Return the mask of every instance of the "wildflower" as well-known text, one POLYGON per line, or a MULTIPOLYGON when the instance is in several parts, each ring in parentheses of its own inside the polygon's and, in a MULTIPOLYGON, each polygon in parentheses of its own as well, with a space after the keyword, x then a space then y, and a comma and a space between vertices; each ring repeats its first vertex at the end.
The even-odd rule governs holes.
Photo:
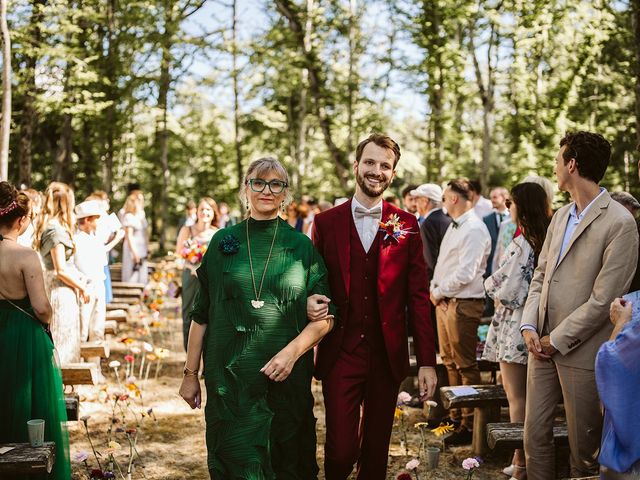
POLYGON ((153 346, 150 344, 146 342, 144 342, 143 345, 144 349, 148 352, 153 352, 153 346))
POLYGON ((454 429, 453 425, 447 423, 444 425, 440 425, 440 426, 430 431, 439 437, 444 435, 447 433, 454 431, 454 429))
POLYGON ((88 459, 88 455, 86 452, 82 451, 75 453, 74 457, 74 461, 79 463, 82 462, 86 461, 88 459))
POLYGON ((134 361, 134 357, 131 355, 125 355, 124 360, 129 363, 132 363, 134 361))
POLYGON ((127 377, 125 381, 126 384, 135 384, 136 380, 137 380, 135 376, 131 375, 132 376, 127 377))
POLYGON ((415 470, 420 464, 419 460, 417 459, 412 459, 407 463, 405 468, 408 470, 415 470))
POLYGON ((411 399, 412 398, 410 394, 404 391, 403 391, 398 394, 397 401, 397 405, 407 404, 411 399))
POLYGON ((136 428, 130 428, 125 431, 126 434, 132 435, 136 434, 137 430, 136 428))
POLYGON ((480 465, 477 459, 475 458, 466 458, 462 463, 462 467, 466 470, 471 470, 475 468, 478 468, 480 465))
POLYGON ((136 355, 141 353, 141 349, 139 347, 135 346, 134 346, 130 348, 130 350, 131 352, 136 355))
POLYGON ((121 363, 119 361, 115 360, 109 363, 109 367, 112 368, 116 368, 120 367, 121 363))
POLYGON ((87 427, 87 423, 90 417, 89 415, 84 415, 86 416, 82 416, 80 419, 84 424, 85 428, 87 427))

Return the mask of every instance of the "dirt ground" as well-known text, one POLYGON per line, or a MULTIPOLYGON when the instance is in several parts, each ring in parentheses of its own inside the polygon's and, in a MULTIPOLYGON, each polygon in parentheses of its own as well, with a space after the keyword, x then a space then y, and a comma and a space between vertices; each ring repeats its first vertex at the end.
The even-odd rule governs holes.
MULTIPOLYGON (((121 326, 119 333, 110 339, 111 357, 101 365, 107 381, 104 385, 75 388, 81 397, 80 416, 85 418, 91 440, 104 469, 109 465, 109 453, 113 456, 123 473, 121 477, 114 463, 116 478, 126 478, 130 447, 129 438, 136 438, 136 454, 131 479, 207 479, 204 414, 202 410, 192 410, 178 395, 185 355, 182 346, 181 321, 176 304, 167 304, 158 320, 141 313, 133 321, 121 326), (141 391, 142 398, 134 397, 135 390, 129 390, 125 384, 126 356, 132 347, 144 350, 144 341, 156 348, 169 349, 168 356, 161 360, 161 367, 156 380, 157 360, 152 362, 148 380, 144 381, 149 362, 144 366, 143 375, 134 383, 141 391), (118 370, 122 385, 118 384, 114 369, 107 364, 116 359, 121 365, 118 370), (114 411, 114 395, 127 392, 133 396, 117 403, 114 411), (118 444, 108 445, 108 428, 112 425, 111 440, 118 444), (122 342, 126 337, 135 341, 128 344, 122 342), (137 433, 125 433, 134 427, 137 433)), ((394 428, 389 456, 388 479, 395 479, 409 460, 419 457, 418 480, 465 479, 467 472, 460 467, 463 460, 471 455, 470 448, 450 448, 440 456, 440 466, 428 471, 426 459, 419 455, 421 441, 418 429, 413 424, 425 421, 422 410, 406 408, 404 418, 407 431, 408 456, 400 445, 402 435, 399 422, 394 428)), ((85 429, 84 421, 68 422, 69 428, 74 479, 89 479, 88 469, 97 467, 85 429), (75 458, 84 453, 88 455, 86 464, 75 458)), ((473 475, 474 479, 507 479, 500 471, 510 461, 509 452, 497 452, 483 459, 484 463, 473 475)), ((320 384, 314 381, 315 413, 318 420, 318 445, 317 456, 320 469, 319 480, 325 480, 322 468, 325 435, 324 414, 320 384)), ((440 446, 442 440, 429 431, 424 437, 428 446, 440 446)), ((139 377, 140 355, 136 355, 134 375, 139 377)))

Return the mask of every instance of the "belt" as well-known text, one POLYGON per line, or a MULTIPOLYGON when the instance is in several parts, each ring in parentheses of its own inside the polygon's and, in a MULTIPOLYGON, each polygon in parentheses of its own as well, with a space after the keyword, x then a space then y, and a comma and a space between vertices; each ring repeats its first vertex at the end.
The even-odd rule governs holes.
POLYGON ((467 298, 449 297, 445 297, 444 300, 448 302, 465 301, 483 301, 484 303, 485 299, 483 298, 467 298))

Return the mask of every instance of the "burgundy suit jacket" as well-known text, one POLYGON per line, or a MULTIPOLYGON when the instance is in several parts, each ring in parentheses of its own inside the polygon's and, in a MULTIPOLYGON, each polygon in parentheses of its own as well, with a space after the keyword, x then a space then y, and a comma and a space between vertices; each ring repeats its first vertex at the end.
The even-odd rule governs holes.
MULTIPOLYGON (((427 276, 419 227, 416 217, 383 200, 382 221, 386 222, 390 214, 397 214, 409 233, 397 243, 388 239, 380 242, 377 288, 380 321, 387 353, 394 378, 400 382, 407 376, 409 369, 407 319, 411 323, 418 366, 436 366, 434 334, 430 317, 431 313, 428 288, 429 280, 427 276)), ((313 224, 313 243, 323 257, 328 270, 332 302, 338 310, 339 324, 321 342, 318 347, 315 376, 320 380, 329 373, 338 355, 342 343, 345 323, 349 321, 350 251, 350 236, 351 200, 329 210, 316 215, 313 224)), ((385 233, 378 232, 383 238, 385 233)))

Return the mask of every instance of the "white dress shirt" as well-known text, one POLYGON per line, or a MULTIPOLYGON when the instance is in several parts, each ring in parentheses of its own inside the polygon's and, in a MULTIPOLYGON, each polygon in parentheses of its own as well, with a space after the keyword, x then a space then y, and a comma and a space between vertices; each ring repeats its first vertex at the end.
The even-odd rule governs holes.
POLYGON ((477 202, 473 208, 477 216, 481 219, 490 214, 494 212, 493 207, 491 201, 482 196, 481 195, 477 202))
POLYGON ((74 257, 74 261, 76 266, 81 273, 95 283, 103 282, 105 278, 104 267, 104 254, 105 250, 104 245, 94 234, 89 234, 81 230, 77 230, 74 239, 76 250, 74 257))
POLYGON ((480 299, 485 297, 483 278, 491 248, 491 237, 486 226, 471 209, 453 221, 449 226, 443 238, 434 273, 431 283, 431 296, 437 300, 447 297, 448 298, 480 299))
POLYGON ((382 218, 382 200, 370 209, 365 207, 353 196, 351 210, 355 226, 365 252, 368 252, 375 239, 375 237, 380 227, 379 224, 382 218), (379 214, 374 216, 368 216, 364 218, 356 218, 355 211, 358 206, 368 212, 376 209, 380 210, 379 214))

